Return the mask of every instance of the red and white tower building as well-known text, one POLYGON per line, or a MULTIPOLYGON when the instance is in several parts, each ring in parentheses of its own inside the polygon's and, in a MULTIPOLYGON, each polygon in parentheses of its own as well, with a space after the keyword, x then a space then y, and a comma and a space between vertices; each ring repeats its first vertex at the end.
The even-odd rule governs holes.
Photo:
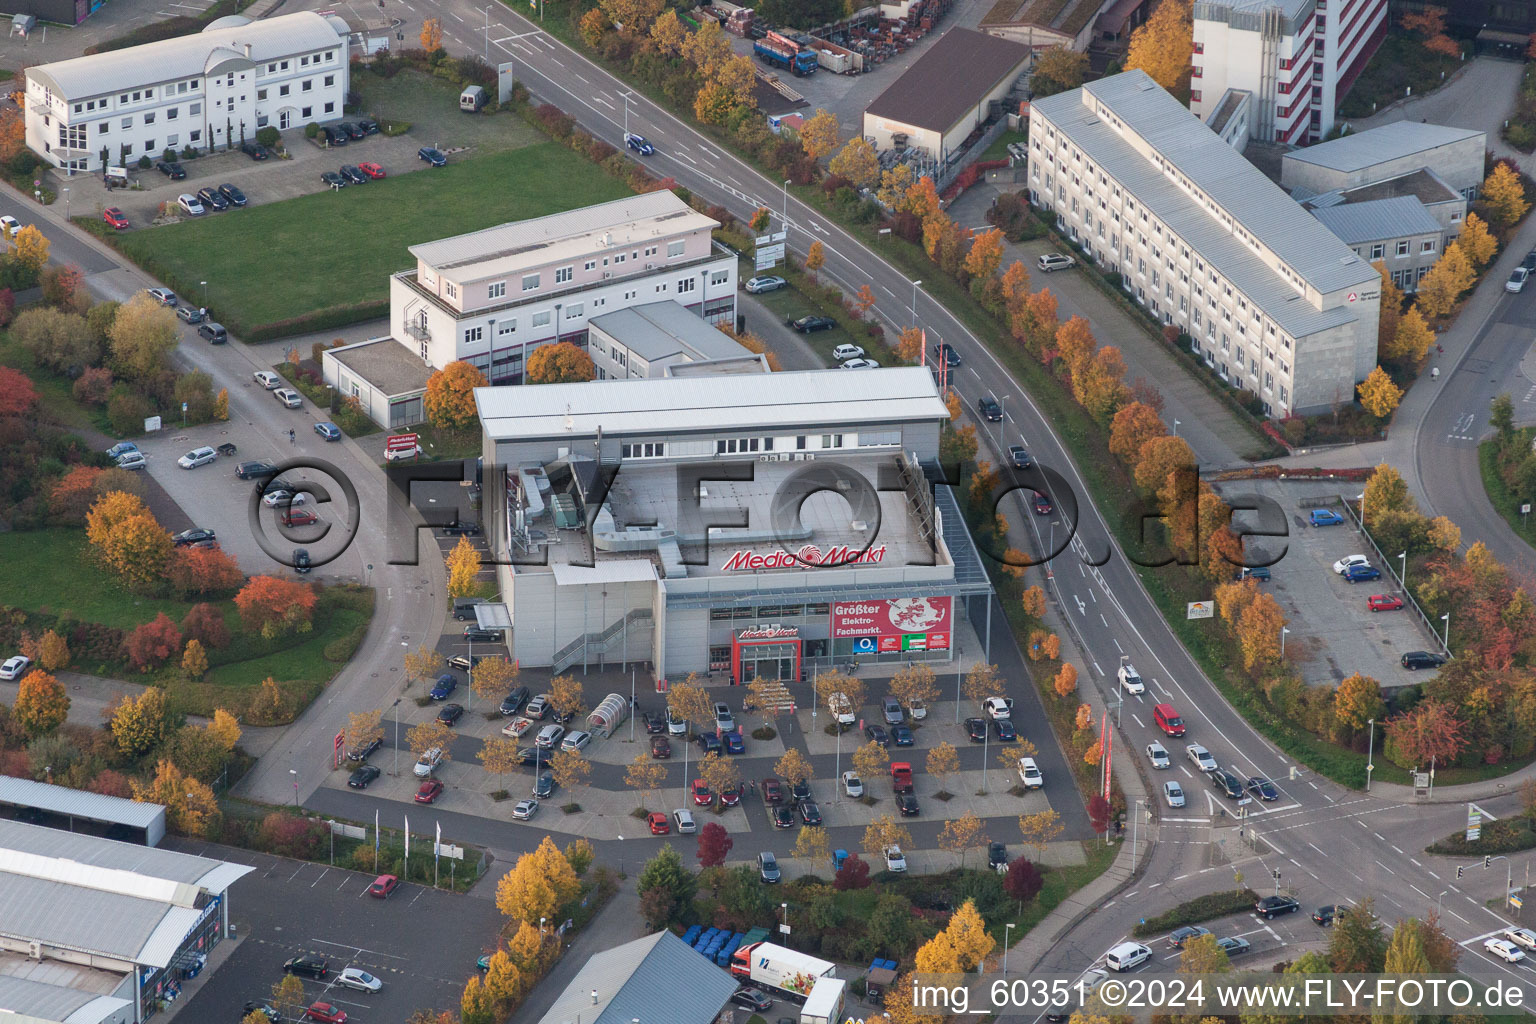
POLYGON ((1387 32, 1389 0, 1202 0, 1193 4, 1192 110, 1205 121, 1246 93, 1250 138, 1303 146, 1323 139, 1335 124, 1337 102, 1357 77, 1387 32))

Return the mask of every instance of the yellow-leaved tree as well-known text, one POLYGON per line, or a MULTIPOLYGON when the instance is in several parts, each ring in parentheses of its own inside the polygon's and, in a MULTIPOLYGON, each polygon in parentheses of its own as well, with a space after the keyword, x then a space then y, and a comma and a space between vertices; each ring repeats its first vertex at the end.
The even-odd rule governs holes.
POLYGON ((863 188, 871 186, 879 180, 880 172, 877 156, 873 147, 864 138, 852 138, 828 164, 831 173, 848 179, 855 188, 863 188))
POLYGON ((476 588, 476 578, 480 568, 480 557, 475 547, 465 536, 461 536, 458 542, 446 557, 445 561, 448 572, 448 592, 451 597, 457 598, 470 596, 476 588))
POLYGON ((805 153, 812 158, 819 160, 831 153, 839 146, 839 130, 836 116, 824 108, 819 108, 813 116, 804 122, 799 132, 800 140, 805 153))
POLYGON ((1400 402, 1403 392, 1392 381, 1390 376, 1378 365, 1357 387, 1361 404, 1371 414, 1378 417, 1386 417, 1394 411, 1400 402))
POLYGON ((1383 358, 1410 363, 1416 363, 1423 359, 1434 340, 1434 333, 1428 325, 1416 304, 1398 319, 1396 331, 1381 354, 1383 358))
POLYGON ((1125 65, 1127 71, 1142 70, 1165 90, 1174 91, 1190 68, 1193 45, 1192 14, 1190 0, 1162 0, 1147 21, 1133 32, 1129 44, 1125 65))
POLYGON ((1456 240, 1476 268, 1480 270, 1488 264, 1497 252, 1497 243, 1490 232, 1486 223, 1474 212, 1469 212, 1464 219, 1462 229, 1456 240))
POLYGON ((1508 226, 1519 220, 1529 208, 1520 179, 1511 169, 1507 163, 1501 161, 1496 164, 1483 183, 1479 197, 1486 206, 1494 221, 1501 226, 1508 226))

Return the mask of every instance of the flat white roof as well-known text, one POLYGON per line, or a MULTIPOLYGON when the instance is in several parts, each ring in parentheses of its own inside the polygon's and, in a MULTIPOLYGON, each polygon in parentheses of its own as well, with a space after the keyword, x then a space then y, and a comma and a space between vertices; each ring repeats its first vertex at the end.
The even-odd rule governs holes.
MULTIPOLYGON (((72 100, 200 76, 226 59, 246 61, 245 46, 250 45, 250 64, 337 46, 346 47, 346 40, 325 17, 315 12, 303 11, 230 27, 211 27, 197 33, 88 56, 83 56, 29 68, 26 75, 50 86, 55 94, 72 100)), ((347 55, 344 49, 332 66, 336 69, 344 69, 347 55)))
POLYGON ((563 437, 596 437, 599 431, 611 436, 668 431, 773 428, 795 429, 813 425, 880 423, 948 420, 949 413, 926 367, 896 367, 856 371, 828 370, 796 371, 761 375, 592 381, 583 383, 477 388, 474 395, 485 435, 496 442, 563 437))
POLYGON ((605 247, 619 249, 661 237, 700 229, 713 230, 719 222, 697 212, 670 191, 660 190, 583 208, 502 225, 410 247, 409 253, 439 274, 457 280, 512 273, 518 269, 589 255, 605 247), (451 273, 468 267, 474 268, 466 273, 451 273))
POLYGON ((1462 141, 1484 138, 1483 131, 1401 120, 1284 154, 1284 160, 1323 167, 1342 172, 1356 171, 1387 161, 1462 141))

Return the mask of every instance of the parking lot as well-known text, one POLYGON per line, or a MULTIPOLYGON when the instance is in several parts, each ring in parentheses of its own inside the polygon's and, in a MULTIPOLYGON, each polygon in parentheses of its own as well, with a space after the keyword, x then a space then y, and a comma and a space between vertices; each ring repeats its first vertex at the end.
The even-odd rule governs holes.
POLYGON ((456 1006, 466 978, 476 972, 475 959, 496 947, 498 931, 504 920, 489 897, 495 887, 483 881, 484 896, 462 896, 405 883, 384 901, 365 895, 372 875, 221 847, 182 843, 177 848, 258 867, 232 887, 230 920, 239 940, 228 960, 216 970, 180 1010, 181 1019, 200 1022, 234 1022, 246 1000, 269 998, 284 961, 301 953, 325 958, 332 974, 323 982, 304 977, 304 1006, 318 999, 334 1003, 360 1024, 402 1021, 418 1008, 456 1006), (359 967, 383 981, 382 991, 372 994, 335 986, 333 977, 345 967, 359 967))
MULTIPOLYGON (((1290 622, 1285 653, 1309 685, 1335 685, 1356 671, 1377 680, 1386 689, 1421 682, 1426 674, 1402 669, 1399 658, 1406 651, 1440 649, 1410 606, 1394 611, 1371 612, 1366 603, 1373 594, 1405 597, 1393 574, 1398 565, 1383 565, 1339 505, 1331 506, 1345 516, 1345 524, 1325 527, 1309 526, 1309 507, 1302 502, 1358 493, 1358 485, 1324 481, 1296 483, 1256 481, 1225 487, 1222 495, 1230 502, 1237 493, 1257 494, 1273 500, 1285 513, 1290 535, 1283 538, 1256 538, 1248 540, 1249 561, 1259 563, 1274 559, 1271 580, 1259 584, 1276 597, 1290 622), (1382 578, 1350 584, 1333 569, 1333 563, 1353 554, 1367 554, 1382 578)), ((1234 523, 1254 523, 1252 514, 1236 513, 1234 523)))

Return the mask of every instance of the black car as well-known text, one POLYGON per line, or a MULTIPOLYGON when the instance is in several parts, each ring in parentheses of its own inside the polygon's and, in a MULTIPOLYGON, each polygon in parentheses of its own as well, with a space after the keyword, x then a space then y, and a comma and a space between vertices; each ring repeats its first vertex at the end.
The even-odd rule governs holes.
POLYGON ((418 150, 418 158, 427 162, 434 167, 441 167, 447 165, 447 156, 435 147, 423 147, 418 150))
POLYGON ((889 746, 889 737, 883 726, 872 724, 865 726, 864 731, 867 738, 883 747, 889 746))
POLYGON ((816 331, 833 329, 836 325, 836 321, 829 317, 817 315, 808 315, 795 320, 787 320, 788 325, 800 333, 810 333, 816 331))
POLYGON ((1006 846, 1003 842, 991 841, 988 847, 988 866, 994 870, 1001 866, 1008 864, 1009 860, 1006 846))
POLYGON ((355 761, 364 761, 382 746, 382 737, 376 737, 363 745, 353 749, 348 754, 348 759, 355 761))
POLYGON ((186 306, 178 306, 176 310, 176 314, 179 319, 189 324, 196 324, 202 321, 203 315, 200 309, 196 307, 186 306))
POLYGON ((354 123, 346 122, 341 122, 336 127, 347 135, 351 139, 355 140, 364 138, 367 133, 360 127, 354 123))
POLYGON ((321 178, 323 183, 330 188, 338 190, 347 186, 347 181, 342 176, 335 172, 328 171, 322 173, 321 178))
POLYGON ((217 211, 225 211, 230 207, 230 203, 215 187, 204 187, 196 193, 197 197, 205 206, 217 211))
POLYGON ((718 736, 712 733, 702 733, 696 738, 705 755, 712 753, 720 755, 723 751, 721 742, 718 736))
POLYGON ((445 659, 445 665, 449 668, 455 668, 463 671, 467 671, 471 669, 481 661, 485 660, 485 656, 475 655, 472 659, 464 655, 455 655, 445 659))
POLYGON ((1267 920, 1279 915, 1299 911, 1299 902, 1292 897, 1284 896, 1269 896, 1261 899, 1255 904, 1255 911, 1261 917, 1267 920))
POLYGON ((1002 742, 1015 742, 1019 736, 1011 720, 1006 719, 993 720, 993 726, 997 734, 998 740, 1002 742))
POLYGON ((942 342, 934 345, 934 353, 937 360, 950 367, 955 367, 961 365, 961 359, 957 351, 948 342, 942 342))
POLYGON ((365 763, 354 771, 348 779, 348 787, 365 790, 369 784, 381 775, 381 770, 376 766, 365 763))
POLYGON ((1269 802, 1277 800, 1279 796, 1278 790, 1268 779, 1261 777, 1252 777, 1247 780, 1246 787, 1249 792, 1264 801, 1269 802))
POLYGON ((254 142, 248 142, 241 145, 241 151, 256 161, 262 161, 268 159, 269 153, 265 146, 254 142))
POLYGON ((310 554, 307 549, 301 548, 295 548, 293 554, 293 565, 297 573, 306 574, 310 572, 312 568, 312 562, 310 554))
POLYGON ((809 826, 820 826, 824 823, 819 809, 812 800, 804 800, 799 803, 799 812, 803 824, 809 826))
POLYGON ((1327 905, 1316 908, 1311 916, 1315 923, 1323 927, 1329 927, 1334 923, 1338 910, 1337 905, 1327 905))
POLYGON ((1234 800, 1242 798, 1244 790, 1243 783, 1235 776, 1223 769, 1218 768, 1206 774, 1212 785, 1217 791, 1234 800))
POLYGON ((308 955, 298 955, 284 962, 283 969, 285 973, 308 976, 317 979, 324 979, 329 973, 328 961, 320 958, 308 955))
POLYGON ((793 783, 791 787, 791 799, 797 802, 811 799, 811 790, 807 780, 802 779, 793 783))
POLYGON ((218 185, 218 191, 232 206, 241 207, 247 205, 248 200, 242 190, 232 184, 225 184, 218 185))
POLYGON ((475 642, 502 642, 503 634, 501 630, 484 629, 472 626, 466 626, 462 635, 465 640, 475 642))
POLYGON ((328 143, 331 147, 339 147, 347 145, 349 138, 346 132, 336 127, 328 126, 324 126, 320 129, 325 136, 328 143))
POLYGON ((181 180, 187 177, 185 170, 179 163, 162 160, 156 162, 155 168, 172 180, 181 180))
POLYGON ((450 703, 445 705, 441 708, 437 717, 437 721, 450 726, 456 723, 462 716, 464 712, 463 706, 455 703, 450 703))
POLYGON ((1524 258, 1521 264, 1521 267, 1528 270, 1536 270, 1536 249, 1532 249, 1524 258))
POLYGON ((534 747, 524 747, 518 749, 518 757, 520 765, 529 766, 533 766, 541 762, 547 762, 547 755, 543 754, 540 748, 534 747))
POLYGON ((896 799, 901 816, 916 816, 919 812, 918 802, 913 792, 903 792, 896 795, 896 799))
POLYGON ((345 165, 340 168, 339 174, 350 183, 355 184, 363 184, 369 182, 370 178, 357 167, 352 165, 345 165))
POLYGON ((992 422, 1000 422, 1003 418, 1003 413, 1000 405, 993 397, 983 397, 978 402, 978 412, 986 420, 992 422))
POLYGON ((1401 660, 1402 667, 1412 670, 1441 667, 1445 662, 1445 658, 1439 655, 1424 651, 1411 651, 1402 655, 1401 660))
POLYGON ((781 804, 773 808, 771 816, 774 827, 781 829, 792 828, 795 824, 795 814, 793 808, 787 804, 781 804))
POLYGON ((215 540, 215 531, 211 529, 194 527, 173 535, 173 544, 178 547, 194 545, 201 542, 215 540))
POLYGON ((549 799, 556 790, 556 784, 552 771, 542 771, 536 781, 533 791, 535 797, 541 799, 549 799))
POLYGON ((455 519, 451 522, 440 527, 446 536, 478 536, 482 530, 478 523, 455 519))
POLYGON ((1032 463, 1031 459, 1027 451, 1024 447, 1017 445, 1009 446, 1008 452, 1011 466, 1017 469, 1026 469, 1030 467, 1032 463))
POLYGON ((282 1020, 280 1013, 266 1000, 253 1000, 245 1003, 242 1012, 242 1020, 254 1012, 260 1012, 270 1021, 276 1024, 282 1020))
POLYGON ((984 742, 987 738, 987 724, 985 720, 978 718, 970 718, 965 720, 965 725, 970 741, 977 743, 984 742))
POLYGON ((743 987, 733 994, 730 1001, 736 1005, 755 1011, 765 1011, 772 1007, 773 1001, 760 991, 749 987, 743 987))
POLYGON ((506 696, 500 704, 499 709, 500 713, 507 716, 515 715, 530 698, 530 692, 526 686, 520 686, 506 696))
POLYGON ((369 119, 361 119, 355 123, 359 129, 366 135, 377 134, 380 129, 379 125, 376 121, 369 119))
POLYGON ((646 712, 642 714, 642 719, 646 733, 650 735, 656 735, 665 733, 667 726, 664 715, 646 712))
POLYGON ((252 479, 276 473, 276 466, 266 461, 255 460, 239 463, 235 472, 238 479, 252 479))

